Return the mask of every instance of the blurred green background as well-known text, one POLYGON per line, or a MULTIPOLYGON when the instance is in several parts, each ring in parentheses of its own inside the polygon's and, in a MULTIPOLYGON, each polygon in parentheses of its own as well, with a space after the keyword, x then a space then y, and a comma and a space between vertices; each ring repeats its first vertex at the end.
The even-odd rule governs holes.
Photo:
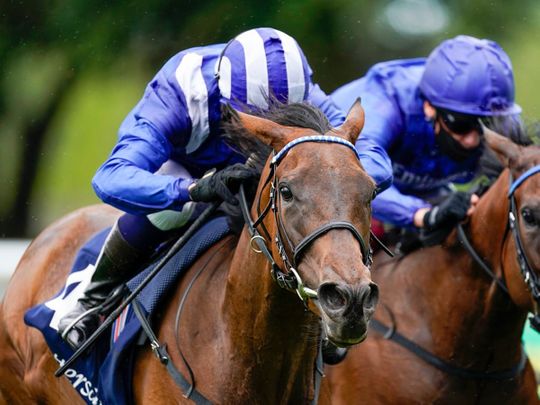
POLYGON ((296 38, 304 50, 315 72, 314 79, 327 92, 364 74, 369 66, 379 61, 397 58, 424 56, 441 40, 461 33, 494 39, 502 45, 513 60, 517 90, 517 101, 524 107, 524 116, 531 120, 539 117, 540 103, 535 94, 540 84, 538 69, 540 61, 540 2, 533 0, 506 2, 455 0, 398 0, 378 1, 358 0, 220 1, 214 0, 174 1, 160 0, 152 1, 20 1, 3 1, 0 10, 0 237, 32 237, 51 221, 76 208, 98 202, 90 186, 91 176, 106 158, 115 142, 117 129, 122 119, 140 98, 146 84, 167 59, 178 51, 194 46, 227 41, 240 32, 256 26, 270 26, 283 30, 296 38))

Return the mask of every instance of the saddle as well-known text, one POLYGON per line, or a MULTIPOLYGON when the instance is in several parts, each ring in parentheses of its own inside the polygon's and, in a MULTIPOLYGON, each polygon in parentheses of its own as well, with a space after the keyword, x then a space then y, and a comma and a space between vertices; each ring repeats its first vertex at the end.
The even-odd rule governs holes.
MULTIPOLYGON (((93 346, 63 373, 86 403, 94 405, 104 403, 127 404, 133 403, 132 392, 132 370, 137 344, 143 342, 140 337, 146 337, 136 313, 133 304, 129 304, 111 326, 110 333, 101 335, 93 346)), ((73 351, 58 333, 58 322, 65 313, 70 310, 81 295, 92 276, 96 259, 110 229, 106 229, 93 236, 80 250, 63 288, 51 299, 28 310, 24 318, 26 324, 39 330, 43 335, 56 361, 62 366, 72 355, 73 351)), ((175 286, 182 274, 209 248, 231 232, 228 220, 221 216, 210 220, 202 226, 180 251, 171 258, 160 271, 140 293, 135 304, 144 317, 148 319, 157 311, 168 291, 175 286)), ((117 303, 124 293, 134 291, 155 267, 161 257, 157 257, 156 261, 119 289, 115 291, 108 301, 110 305, 117 303)))

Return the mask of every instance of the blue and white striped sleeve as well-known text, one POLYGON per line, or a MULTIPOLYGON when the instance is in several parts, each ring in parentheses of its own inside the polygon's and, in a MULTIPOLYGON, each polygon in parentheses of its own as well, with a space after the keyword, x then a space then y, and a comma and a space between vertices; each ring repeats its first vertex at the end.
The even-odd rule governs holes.
POLYGON ((177 79, 178 69, 181 65, 182 55, 180 54, 174 57, 162 68, 148 85, 143 97, 137 105, 128 115, 119 129, 119 140, 106 162, 99 168, 92 181, 93 186, 98 196, 105 202, 129 213, 136 214, 146 214, 165 209, 179 210, 189 199, 187 187, 193 180, 153 174, 170 156, 173 143, 187 143, 191 134, 192 125, 183 91, 177 79))

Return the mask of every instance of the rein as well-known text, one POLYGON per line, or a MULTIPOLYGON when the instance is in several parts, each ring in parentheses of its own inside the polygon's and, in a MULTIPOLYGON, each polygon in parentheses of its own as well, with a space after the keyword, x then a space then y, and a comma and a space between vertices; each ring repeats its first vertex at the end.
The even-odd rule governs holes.
POLYGON ((467 251, 479 266, 488 274, 507 295, 509 295, 509 291, 503 278, 498 278, 494 272, 491 269, 489 265, 485 263, 485 262, 476 251, 468 239, 464 230, 462 224, 457 224, 457 231, 458 239, 462 245, 467 251))
POLYGON ((293 147, 306 142, 335 143, 345 146, 354 151, 356 158, 360 160, 358 153, 353 144, 341 138, 334 136, 317 135, 300 137, 286 144, 278 153, 273 156, 270 162, 270 172, 257 199, 260 203, 262 193, 268 184, 270 184, 270 199, 267 205, 255 220, 251 219, 250 211, 242 184, 240 188, 240 206, 251 237, 250 244, 252 249, 257 253, 262 253, 271 265, 271 275, 280 287, 288 290, 295 291, 306 306, 308 299, 318 299, 317 291, 305 286, 296 268, 304 251, 319 237, 334 229, 345 229, 350 231, 359 243, 364 264, 369 267, 372 262, 372 252, 355 226, 347 221, 332 221, 316 229, 294 246, 287 234, 283 222, 280 208, 280 202, 278 189, 279 185, 279 180, 276 173, 278 165, 286 155, 293 147), (287 270, 285 273, 275 261, 267 245, 267 241, 270 237, 262 222, 271 209, 273 213, 278 230, 274 240, 280 256, 287 270), (260 224, 267 239, 257 229, 260 224), (288 252, 292 253, 291 259, 288 252))

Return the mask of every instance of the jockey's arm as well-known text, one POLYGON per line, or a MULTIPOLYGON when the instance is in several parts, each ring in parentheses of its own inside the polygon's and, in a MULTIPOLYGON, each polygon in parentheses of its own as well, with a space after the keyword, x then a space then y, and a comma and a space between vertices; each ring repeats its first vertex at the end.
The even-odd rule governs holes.
POLYGON ((337 127, 341 125, 345 120, 345 113, 348 111, 343 111, 339 109, 332 99, 327 95, 324 92, 317 84, 311 83, 310 82, 310 86, 307 100, 313 105, 320 109, 326 116, 330 122, 333 127, 337 127))
POLYGON ((128 115, 119 129, 119 140, 108 159, 98 170, 93 179, 92 184, 98 196, 105 202, 129 213, 136 214, 147 214, 165 209, 180 210, 185 202, 189 201, 188 186, 194 181, 167 175, 154 175, 161 165, 169 159, 171 151, 171 138, 175 136, 175 142, 190 136, 191 124, 182 91, 173 76, 180 57, 176 55, 161 69, 147 87, 144 96, 133 110, 128 115))
POLYGON ((381 192, 391 186, 393 179, 392 161, 387 153, 392 146, 401 136, 405 136, 399 109, 390 98, 383 95, 374 94, 370 97, 365 97, 363 104, 365 110, 366 118, 364 127, 355 145, 359 153, 363 167, 375 181, 379 192, 381 192))
POLYGON ((347 112, 357 98, 361 97, 362 105, 365 111, 365 125, 355 145, 360 156, 362 165, 368 173, 376 182, 379 193, 386 189, 392 184, 393 177, 392 163, 387 151, 399 137, 405 135, 400 110, 395 100, 385 93, 384 87, 375 81, 357 80, 346 85, 337 90, 332 94, 332 98, 338 107, 347 112))
POLYGON ((384 222, 390 223, 398 227, 405 227, 418 226, 416 223, 416 216, 418 212, 427 212, 432 206, 422 199, 410 195, 402 194, 395 186, 391 186, 376 197, 372 204, 372 212, 374 217, 384 222))

